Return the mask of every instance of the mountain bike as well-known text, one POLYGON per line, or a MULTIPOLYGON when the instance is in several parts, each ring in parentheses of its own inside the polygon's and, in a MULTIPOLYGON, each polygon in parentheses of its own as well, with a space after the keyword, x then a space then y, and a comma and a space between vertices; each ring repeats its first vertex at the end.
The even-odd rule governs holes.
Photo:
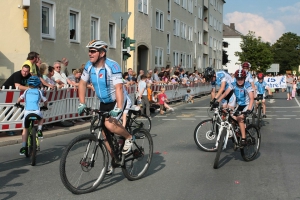
MULTIPOLYGON (((40 151, 40 145, 39 140, 37 136, 37 130, 34 126, 34 124, 36 120, 40 120, 41 118, 40 116, 34 113, 31 113, 26 116, 25 121, 29 121, 29 125, 27 138, 26 147, 27 150, 25 154, 26 157, 30 157, 31 165, 34 166, 36 165, 36 157, 37 151, 40 151)), ((24 109, 24 106, 19 104, 17 104, 14 106, 24 109)), ((48 110, 48 108, 44 106, 40 107, 40 110, 48 110)))
MULTIPOLYGON (((153 143, 152 138, 149 132, 143 128, 138 128, 131 131, 134 141, 130 152, 126 154, 122 154, 122 150, 125 142, 125 138, 117 136, 109 131, 105 126, 105 119, 109 117, 109 113, 100 111, 96 109, 87 108, 85 113, 90 113, 91 111, 99 115, 98 117, 91 127, 91 134, 85 134, 75 137, 66 147, 61 157, 60 164, 60 177, 65 187, 71 192, 75 194, 81 194, 94 191, 101 183, 106 175, 109 159, 109 154, 103 140, 102 131, 111 149, 113 156, 111 163, 113 167, 121 167, 123 173, 126 178, 131 181, 140 179, 147 171, 151 163, 153 151, 153 143), (97 130, 99 134, 95 134, 97 130)), ((128 115, 130 116, 136 112, 133 110, 129 109, 128 115)), ((131 119, 127 120, 130 122, 131 119)))
MULTIPOLYGON (((259 151, 261 139, 260 133, 257 127, 253 124, 249 124, 246 128, 246 146, 240 146, 241 136, 241 132, 237 121, 232 117, 230 113, 233 110, 229 109, 222 109, 222 118, 221 125, 219 129, 219 132, 217 136, 217 140, 215 146, 217 150, 216 156, 215 158, 213 167, 216 169, 218 168, 220 155, 222 150, 226 149, 227 143, 229 138, 231 138, 234 144, 233 148, 235 152, 239 148, 241 153, 242 158, 246 161, 251 161, 255 158, 259 151)), ((237 116, 242 114, 246 116, 246 113, 242 112, 237 112, 233 115, 237 116)))
POLYGON ((256 98, 254 99, 259 102, 258 103, 256 110, 255 108, 256 112, 257 110, 256 115, 254 113, 252 119, 255 124, 259 130, 262 126, 262 116, 263 108, 262 104, 263 96, 262 94, 258 94, 256 98))

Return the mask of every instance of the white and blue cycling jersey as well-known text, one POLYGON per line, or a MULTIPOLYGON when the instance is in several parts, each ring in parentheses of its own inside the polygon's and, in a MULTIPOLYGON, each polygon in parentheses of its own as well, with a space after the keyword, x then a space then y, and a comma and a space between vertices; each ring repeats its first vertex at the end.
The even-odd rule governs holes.
POLYGON ((230 85, 233 81, 233 79, 229 74, 224 71, 219 71, 217 72, 216 73, 216 79, 215 83, 217 86, 221 86, 222 82, 225 82, 225 87, 224 91, 226 91, 226 90, 230 85))
POLYGON ((39 103, 40 103, 42 99, 43 102, 47 101, 47 98, 43 96, 42 92, 37 88, 31 88, 26 90, 25 90, 23 94, 20 97, 20 99, 24 99, 25 103, 25 111, 39 111, 40 109, 39 103))
POLYGON ((97 96, 100 100, 100 102, 105 103, 111 103, 116 101, 115 85, 118 84, 123 84, 122 78, 122 74, 121 69, 118 63, 113 60, 106 58, 105 62, 105 66, 98 68, 94 67, 90 61, 87 62, 84 68, 83 75, 82 73, 81 79, 85 81, 86 82, 90 81, 93 85, 97 96))
POLYGON ((229 86, 231 90, 233 90, 234 93, 236 97, 236 101, 239 106, 243 106, 248 105, 250 100, 249 97, 249 93, 254 91, 250 83, 249 82, 245 82, 243 87, 239 87, 236 82, 231 82, 233 83, 229 86))
POLYGON ((248 71, 247 73, 246 80, 244 81, 249 82, 251 83, 255 81, 254 80, 251 73, 248 71))
POLYGON ((256 89, 257 94, 263 94, 264 95, 266 90, 267 84, 265 81, 260 82, 258 81, 255 83, 256 89))

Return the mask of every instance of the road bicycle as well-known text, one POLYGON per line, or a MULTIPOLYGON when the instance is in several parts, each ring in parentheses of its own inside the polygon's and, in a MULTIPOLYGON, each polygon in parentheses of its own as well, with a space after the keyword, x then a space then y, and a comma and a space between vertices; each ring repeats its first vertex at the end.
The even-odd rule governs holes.
MULTIPOLYGON (((124 176, 129 180, 133 181, 142 178, 149 168, 152 159, 153 151, 153 142, 150 134, 145 128, 136 128, 131 131, 134 141, 130 152, 126 154, 122 154, 125 138, 116 135, 110 132, 105 126, 105 119, 109 117, 109 113, 100 111, 96 109, 87 108, 84 113, 94 112, 94 113, 98 114, 98 118, 91 127, 91 134, 85 134, 75 137, 66 147, 62 154, 60 162, 60 177, 65 187, 71 192, 75 194, 81 194, 94 191, 102 182, 106 174, 109 161, 109 154, 104 142, 102 131, 111 149, 113 156, 111 163, 114 168, 121 167, 124 176)), ((137 114, 135 109, 129 109, 128 113, 129 119, 133 114, 137 114)), ((131 118, 127 121, 130 122, 131 118)))
MULTIPOLYGON (((37 151, 40 151, 40 143, 37 134, 37 129, 34 127, 35 121, 40 119, 42 118, 38 115, 34 113, 31 113, 27 115, 25 119, 26 122, 29 121, 28 135, 27 136, 26 149, 25 155, 26 157, 30 157, 30 162, 32 166, 35 166, 36 164, 36 157, 37 151)), ((20 104, 15 104, 15 106, 20 108, 24 110, 24 106, 20 104)), ((40 107, 40 110, 48 110, 48 108, 44 106, 40 107)))
MULTIPOLYGON (((222 119, 215 145, 217 151, 213 166, 216 170, 218 168, 220 155, 222 150, 226 149, 227 143, 229 138, 231 138, 234 144, 233 148, 235 152, 239 148, 241 153, 242 158, 246 161, 251 161, 255 158, 259 151, 261 140, 260 132, 256 126, 252 124, 247 125, 246 130, 246 146, 240 146, 241 136, 241 132, 238 123, 232 116, 230 113, 232 110, 228 108, 226 109, 222 109, 221 116, 222 119)), ((237 112, 233 115, 237 116, 242 114, 246 116, 246 112, 237 112)))
POLYGON ((262 104, 263 96, 262 94, 258 94, 256 98, 254 99, 259 102, 258 103, 256 110, 255 108, 256 112, 257 110, 256 114, 253 114, 252 119, 254 123, 257 127, 259 130, 262 126, 262 116, 263 108, 262 104))

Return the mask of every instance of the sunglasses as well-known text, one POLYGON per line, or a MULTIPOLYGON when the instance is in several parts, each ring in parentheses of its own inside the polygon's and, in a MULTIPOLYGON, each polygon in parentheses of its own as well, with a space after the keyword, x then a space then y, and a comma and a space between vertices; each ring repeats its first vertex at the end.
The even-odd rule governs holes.
POLYGON ((93 54, 99 51, 95 50, 89 50, 89 53, 93 54))
POLYGON ((240 77, 235 78, 239 81, 244 80, 244 78, 240 77))
POLYGON ((61 68, 61 66, 56 66, 58 67, 54 67, 57 68, 61 68))

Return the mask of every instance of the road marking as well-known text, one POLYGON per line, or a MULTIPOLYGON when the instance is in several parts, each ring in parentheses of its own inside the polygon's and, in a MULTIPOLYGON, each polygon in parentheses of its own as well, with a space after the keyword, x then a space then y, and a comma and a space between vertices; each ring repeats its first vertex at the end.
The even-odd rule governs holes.
POLYGON ((295 100, 297 103, 300 108, 300 104, 298 100, 297 99, 296 97, 295 100))
POLYGON ((300 112, 300 111, 291 111, 294 112, 300 112))
POLYGON ((203 117, 201 118, 206 118, 210 116, 193 116, 196 117, 201 117, 199 118, 203 117))
POLYGON ((154 116, 157 117, 168 117, 166 116, 154 116))
POLYGON ((278 116, 276 115, 267 115, 270 116, 278 116))
POLYGON ((182 120, 196 120, 196 118, 182 118, 182 120))
POLYGON ((277 112, 288 112, 286 111, 274 111, 277 112))
POLYGON ((296 115, 282 115, 286 117, 289 116, 298 116, 296 115))
POLYGON ((292 119, 290 118, 275 118, 278 119, 292 119))
POLYGON ((164 120, 178 120, 176 119, 161 119, 164 120))
POLYGON ((274 108, 275 109, 282 109, 280 108, 284 109, 289 108, 293 109, 296 108, 300 108, 297 106, 291 106, 289 107, 268 107, 268 109, 274 108))
POLYGON ((266 119, 273 119, 271 118, 263 118, 266 119))
POLYGON ((296 119, 300 119, 300 118, 294 118, 296 119))

